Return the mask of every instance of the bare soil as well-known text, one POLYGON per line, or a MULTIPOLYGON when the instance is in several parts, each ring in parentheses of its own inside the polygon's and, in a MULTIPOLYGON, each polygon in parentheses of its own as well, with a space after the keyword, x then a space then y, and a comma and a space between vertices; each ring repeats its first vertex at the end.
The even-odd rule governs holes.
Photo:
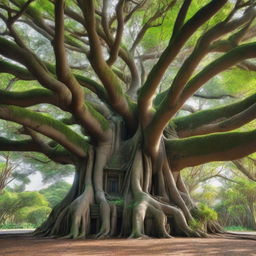
POLYGON ((131 239, 118 239, 96 240, 73 240, 61 239, 35 238, 28 234, 18 235, 9 235, 0 235, 0 256, 70 256, 93 255, 113 255, 135 255, 173 255, 177 256, 182 255, 231 255, 247 255, 245 256, 256 255, 256 236, 248 236, 226 235, 221 237, 217 236, 210 238, 184 238, 162 239, 145 239, 141 240, 131 239))

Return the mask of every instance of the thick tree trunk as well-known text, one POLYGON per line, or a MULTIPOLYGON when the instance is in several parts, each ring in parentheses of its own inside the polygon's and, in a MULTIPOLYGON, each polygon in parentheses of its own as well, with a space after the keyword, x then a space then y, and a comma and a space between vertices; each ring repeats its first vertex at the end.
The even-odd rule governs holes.
MULTIPOLYGON (((87 158, 82 160, 77 166, 76 173, 73 185, 70 191, 63 201, 54 208, 47 221, 34 233, 38 235, 76 238, 92 236, 99 238, 113 236, 137 238, 149 236, 158 237, 170 237, 173 235, 196 236, 206 236, 206 230, 194 230, 188 225, 194 221, 190 211, 196 207, 190 196, 182 179, 179 173, 172 173, 165 151, 164 139, 161 145, 159 156, 154 160, 144 152, 142 137, 138 131, 132 138, 120 143, 120 135, 115 135, 109 142, 90 149, 87 158), (120 185, 118 193, 112 194, 108 187, 109 180, 112 176, 106 174, 109 169, 115 170, 120 185), (118 173, 122 174, 122 177, 118 173)), ((220 231, 214 223, 208 223, 208 230, 212 232, 220 231)))

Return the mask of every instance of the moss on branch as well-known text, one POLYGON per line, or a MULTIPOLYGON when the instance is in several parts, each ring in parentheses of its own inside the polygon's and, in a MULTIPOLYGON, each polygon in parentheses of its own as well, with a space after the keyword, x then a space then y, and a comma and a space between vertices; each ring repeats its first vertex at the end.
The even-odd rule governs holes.
POLYGON ((8 73, 13 75, 21 79, 26 80, 34 80, 33 76, 29 72, 28 70, 22 67, 8 62, 3 60, 0 60, 0 73, 8 73))
POLYGON ((240 101, 220 107, 199 111, 190 115, 173 119, 174 125, 175 123, 175 128, 177 132, 185 130, 191 130, 206 124, 209 124, 223 118, 229 118, 246 109, 256 102, 256 94, 254 94, 240 101))
POLYGON ((39 132, 57 141, 66 148, 72 152, 80 156, 85 156, 88 148, 88 144, 86 140, 80 135, 75 132, 61 122, 54 119, 48 116, 43 115, 20 107, 8 105, 4 105, 0 104, 0 118, 11 121, 30 127, 30 128, 39 132))
POLYGON ((233 132, 213 134, 212 135, 196 136, 188 138, 183 139, 171 140, 166 141, 166 148, 170 163, 173 171, 182 169, 189 166, 193 166, 213 161, 227 161, 236 159, 241 158, 252 153, 256 151, 256 129, 251 131, 245 132, 233 132))
POLYGON ((49 90, 45 89, 33 89, 31 90, 30 90, 19 92, 6 91, 0 90, 0 99, 2 104, 4 104, 20 106, 26 107, 31 106, 37 104, 44 103, 57 104, 58 102, 57 97, 54 93, 49 90))

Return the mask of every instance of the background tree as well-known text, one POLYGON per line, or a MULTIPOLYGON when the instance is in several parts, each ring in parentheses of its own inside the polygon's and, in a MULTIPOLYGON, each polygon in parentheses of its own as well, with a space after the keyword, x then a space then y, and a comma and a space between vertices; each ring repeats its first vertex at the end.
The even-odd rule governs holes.
MULTIPOLYGON (((84 237, 92 233, 90 211, 95 202, 99 207, 100 229, 96 237, 121 234, 122 236, 139 237, 146 235, 170 237, 170 230, 190 236, 203 236, 205 230, 193 229, 189 225, 193 220, 192 212, 197 208, 190 197, 179 172, 184 168, 214 161, 234 160, 255 152, 256 146, 256 130, 245 126, 256 118, 255 89, 248 85, 242 99, 238 99, 227 105, 204 110, 185 116, 176 117, 178 113, 195 94, 203 92, 202 85, 214 86, 213 80, 236 65, 247 74, 256 70, 252 59, 256 57, 256 45, 253 41, 255 29, 254 23, 255 11, 254 1, 229 1, 225 0, 199 1, 126 1, 60 0, 54 1, 34 0, 3 0, 0 5, 1 30, 0 43, 0 73, 7 73, 8 83, 0 90, 0 118, 15 123, 18 133, 12 138, 3 136, 0 140, 0 151, 27 151, 40 152, 55 162, 74 165, 76 169, 74 183, 63 201, 54 208, 47 221, 36 232, 40 234, 73 237, 84 237), (118 224, 118 214, 117 200, 105 193, 103 183, 104 169, 116 166, 125 173, 120 201, 124 203, 121 208, 122 222, 118 224), (246 129, 235 130, 241 127, 246 129), (153 218, 154 222, 147 221, 153 218)), ((219 226, 212 222, 205 226, 213 232, 220 231, 219 226)), ((217 82, 225 84, 225 75, 217 82)))
POLYGON ((50 212, 51 208, 48 207, 48 203, 42 194, 35 192, 25 192, 17 193, 8 191, 4 191, 0 199, 0 225, 6 225, 10 223, 17 223, 28 222, 36 225, 40 225, 50 212))

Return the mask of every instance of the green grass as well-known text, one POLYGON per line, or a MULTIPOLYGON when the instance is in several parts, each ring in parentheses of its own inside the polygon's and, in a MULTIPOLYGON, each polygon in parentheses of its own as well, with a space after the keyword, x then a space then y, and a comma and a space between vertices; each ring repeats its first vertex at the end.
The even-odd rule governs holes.
POLYGON ((227 231, 255 231, 255 230, 247 228, 248 227, 238 226, 230 226, 223 228, 227 231))
POLYGON ((36 226, 30 223, 22 223, 18 224, 14 223, 7 223, 3 224, 0 224, 0 229, 32 229, 36 228, 36 226))

